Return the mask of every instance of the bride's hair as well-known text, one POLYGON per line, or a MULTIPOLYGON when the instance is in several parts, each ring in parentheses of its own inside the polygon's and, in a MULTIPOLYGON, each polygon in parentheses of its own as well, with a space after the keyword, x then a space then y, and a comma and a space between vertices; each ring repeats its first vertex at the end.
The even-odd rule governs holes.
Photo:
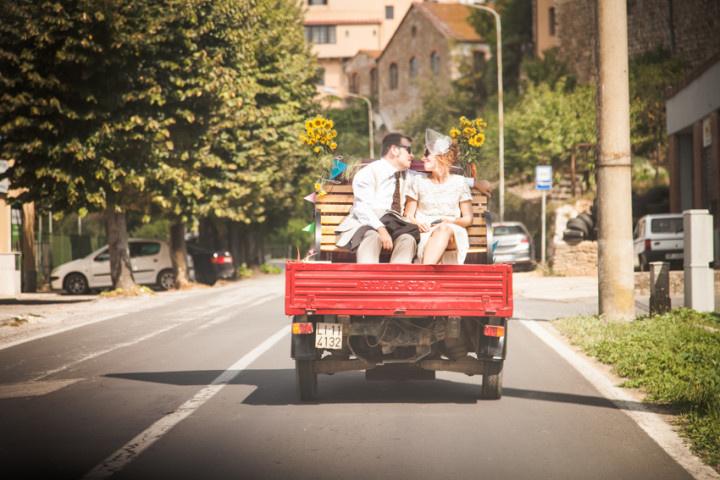
POLYGON ((449 149, 446 153, 437 155, 436 157, 439 162, 449 170, 456 162, 459 154, 459 149, 457 144, 454 140, 451 144, 449 149))

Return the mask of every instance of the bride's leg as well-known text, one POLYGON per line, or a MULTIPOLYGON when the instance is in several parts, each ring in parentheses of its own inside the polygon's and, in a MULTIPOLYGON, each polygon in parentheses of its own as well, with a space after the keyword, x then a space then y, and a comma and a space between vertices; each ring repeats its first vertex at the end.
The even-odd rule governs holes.
POLYGON ((424 252, 422 262, 424 264, 437 264, 447 248, 448 244, 453 233, 452 228, 446 225, 439 225, 433 232, 427 242, 424 252))

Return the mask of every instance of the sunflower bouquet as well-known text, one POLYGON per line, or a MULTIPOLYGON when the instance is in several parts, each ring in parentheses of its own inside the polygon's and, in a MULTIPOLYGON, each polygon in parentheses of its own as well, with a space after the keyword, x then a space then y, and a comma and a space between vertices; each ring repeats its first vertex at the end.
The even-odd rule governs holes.
POLYGON ((459 155, 458 164, 465 172, 475 176, 476 164, 478 159, 479 149, 484 145, 486 137, 485 131, 487 127, 487 123, 482 118, 478 118, 471 120, 464 116, 459 117, 459 124, 451 128, 449 132, 450 137, 457 141, 459 149, 459 155))
POLYGON ((309 119, 305 122, 305 131, 299 135, 300 142, 310 148, 311 154, 316 157, 317 161, 316 166, 319 171, 329 172, 329 177, 322 176, 314 184, 316 195, 321 196, 326 194, 323 186, 324 182, 339 183, 334 179, 345 171, 347 166, 342 160, 342 156, 336 154, 337 144, 335 140, 337 136, 333 120, 318 115, 313 118, 309 119))
POLYGON ((305 132, 301 134, 299 138, 302 143, 310 147, 313 153, 319 156, 331 154, 337 149, 337 144, 335 140, 337 132, 334 128, 334 122, 331 120, 319 115, 311 119, 308 119, 305 123, 305 132))

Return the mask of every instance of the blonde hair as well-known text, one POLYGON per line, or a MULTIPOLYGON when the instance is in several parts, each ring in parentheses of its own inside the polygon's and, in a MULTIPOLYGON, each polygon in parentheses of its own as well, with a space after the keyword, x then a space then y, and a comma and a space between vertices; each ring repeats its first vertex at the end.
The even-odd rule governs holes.
POLYGON ((453 141, 450 146, 449 150, 443 154, 439 154, 435 156, 439 166, 442 167, 439 177, 443 178, 443 179, 449 175, 451 167, 454 165, 458 158, 459 150, 457 143, 453 141))

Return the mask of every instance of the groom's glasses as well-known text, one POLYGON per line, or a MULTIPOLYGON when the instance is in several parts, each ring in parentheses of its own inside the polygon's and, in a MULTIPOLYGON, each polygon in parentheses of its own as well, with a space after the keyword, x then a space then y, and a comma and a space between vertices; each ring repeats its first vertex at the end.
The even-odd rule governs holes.
POLYGON ((412 152, 412 147, 408 145, 395 145, 399 148, 405 149, 408 153, 409 154, 413 153, 412 152))

